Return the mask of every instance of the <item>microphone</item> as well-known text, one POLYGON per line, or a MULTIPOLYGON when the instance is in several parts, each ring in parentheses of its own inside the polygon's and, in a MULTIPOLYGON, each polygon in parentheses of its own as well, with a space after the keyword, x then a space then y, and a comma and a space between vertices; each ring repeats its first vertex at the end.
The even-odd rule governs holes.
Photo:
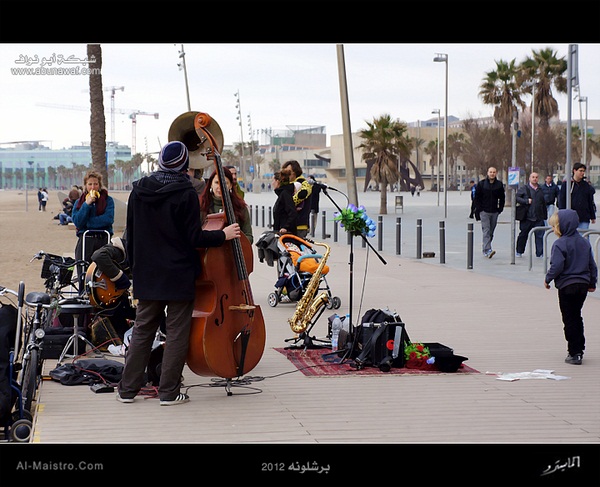
POLYGON ((324 189, 329 189, 334 191, 338 191, 338 190, 324 183, 317 181, 313 176, 309 176, 312 181, 312 184, 319 186, 324 189))

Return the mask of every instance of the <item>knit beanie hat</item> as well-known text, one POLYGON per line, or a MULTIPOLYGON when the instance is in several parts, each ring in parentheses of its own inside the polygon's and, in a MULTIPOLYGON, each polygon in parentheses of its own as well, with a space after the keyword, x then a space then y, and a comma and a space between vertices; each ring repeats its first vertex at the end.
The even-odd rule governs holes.
POLYGON ((185 145, 179 141, 172 141, 164 146, 159 155, 158 163, 160 168, 165 171, 175 173, 185 171, 188 169, 189 161, 188 151, 185 145))

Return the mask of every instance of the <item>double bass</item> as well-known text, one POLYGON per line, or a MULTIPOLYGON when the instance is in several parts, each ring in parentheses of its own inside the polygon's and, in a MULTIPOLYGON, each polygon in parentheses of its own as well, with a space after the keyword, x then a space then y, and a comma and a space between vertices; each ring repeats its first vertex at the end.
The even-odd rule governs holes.
MULTIPOLYGON (((196 281, 196 291, 187 359, 187 365, 195 374, 205 376, 216 376, 226 379, 229 386, 231 379, 242 376, 254 368, 260 360, 264 351, 266 336, 263 314, 260 307, 254 302, 249 280, 253 267, 253 248, 243 232, 240 237, 227 241, 220 247, 198 249, 202 265, 201 274, 196 281)), ((195 151, 200 151, 207 161, 213 161, 221 187, 224 212, 209 215, 202 227, 207 230, 221 229, 236 222, 231 197, 228 190, 219 152, 219 143, 217 139, 221 134, 218 124, 205 112, 187 112, 173 122, 169 135, 169 140, 179 140, 186 144, 190 153, 190 168, 194 163, 195 151), (192 118, 195 137, 187 129, 192 118)), ((232 395, 228 387, 226 394, 232 395)))

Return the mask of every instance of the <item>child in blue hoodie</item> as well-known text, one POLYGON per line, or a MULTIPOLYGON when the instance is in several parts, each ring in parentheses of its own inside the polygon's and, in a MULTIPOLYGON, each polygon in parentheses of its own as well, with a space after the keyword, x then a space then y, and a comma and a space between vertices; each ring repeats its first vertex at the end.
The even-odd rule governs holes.
POLYGON ((594 292, 596 288, 598 271, 589 241, 578 232, 579 219, 576 211, 571 209, 562 209, 552 215, 548 221, 554 232, 559 237, 553 244, 551 254, 550 267, 546 274, 544 284, 546 288, 550 290, 550 282, 554 279, 555 286, 558 290, 559 307, 561 312, 565 336, 568 346, 568 354, 564 362, 571 364, 578 365, 582 364, 582 358, 585 347, 584 326, 581 312, 588 292, 594 292))

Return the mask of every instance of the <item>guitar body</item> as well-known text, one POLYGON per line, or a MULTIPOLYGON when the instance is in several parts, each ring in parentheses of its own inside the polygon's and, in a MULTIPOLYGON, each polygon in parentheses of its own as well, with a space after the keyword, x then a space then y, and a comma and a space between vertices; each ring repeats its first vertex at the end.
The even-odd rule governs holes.
POLYGON ((106 308, 116 304, 121 296, 126 293, 126 289, 117 290, 114 282, 109 279, 104 273, 98 269, 96 263, 92 262, 87 269, 85 279, 85 285, 91 304, 96 307, 106 308))

